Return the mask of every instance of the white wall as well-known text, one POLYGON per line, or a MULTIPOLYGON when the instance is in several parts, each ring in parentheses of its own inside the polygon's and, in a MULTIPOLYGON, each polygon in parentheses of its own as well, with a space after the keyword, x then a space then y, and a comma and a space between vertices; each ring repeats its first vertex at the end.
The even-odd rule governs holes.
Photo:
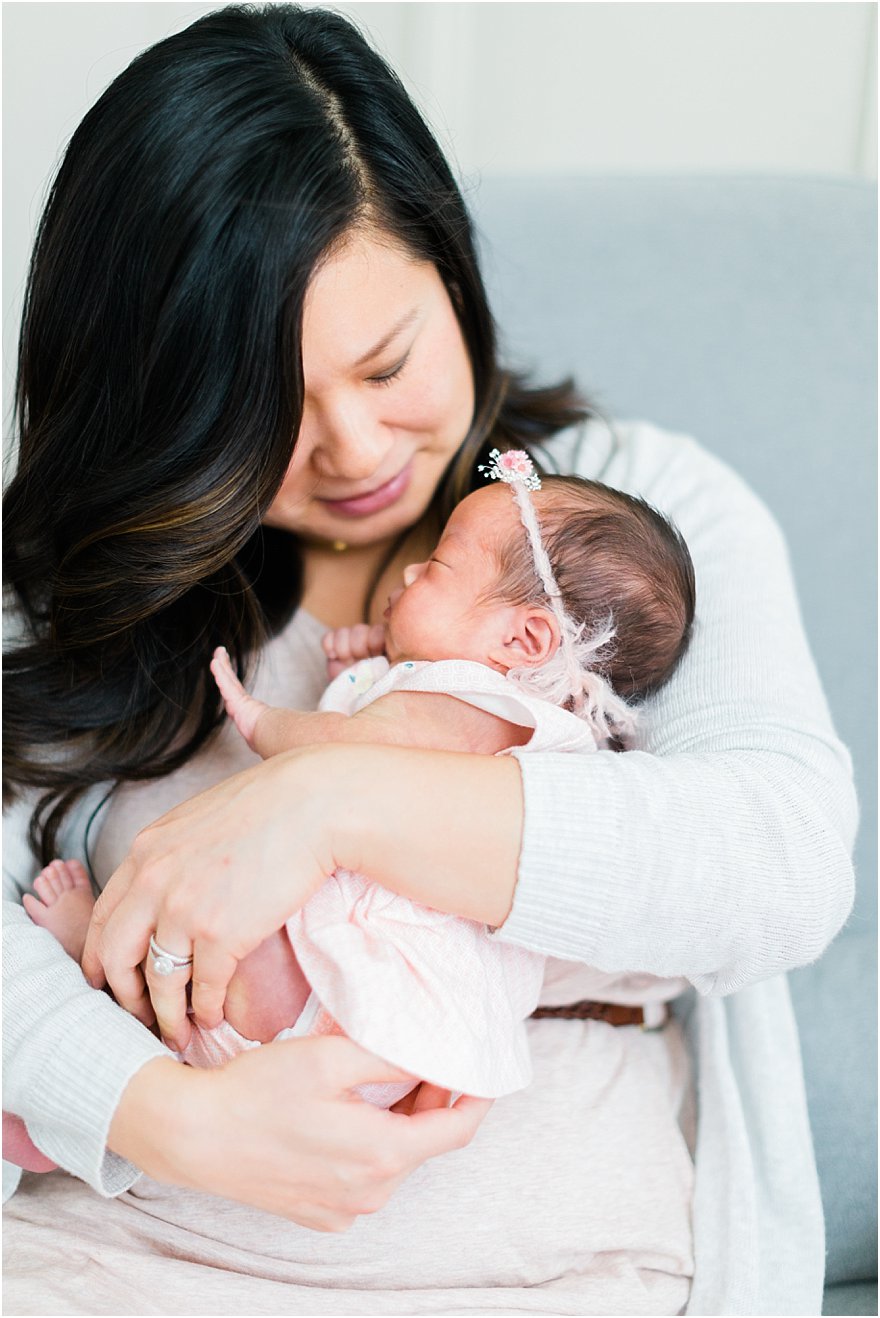
MULTIPOLYGON (((868 3, 627 3, 558 3, 542 0, 519 3, 359 3, 330 5, 356 19, 394 64, 464 177, 539 170, 623 172, 705 171, 831 173, 876 178, 876 6, 868 3)), ((74 127, 102 90, 141 48, 186 25, 218 4, 110 3, 7 3, 3 5, 3 307, 4 417, 8 412, 21 294, 32 237, 48 180, 74 127)))

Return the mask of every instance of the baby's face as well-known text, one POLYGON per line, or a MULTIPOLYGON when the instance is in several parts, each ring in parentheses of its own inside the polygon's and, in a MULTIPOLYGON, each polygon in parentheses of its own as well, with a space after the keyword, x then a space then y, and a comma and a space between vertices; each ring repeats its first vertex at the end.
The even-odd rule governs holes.
POLYGON ((501 546, 522 529, 514 496, 507 486, 488 486, 471 494, 455 508, 429 561, 408 566, 404 573, 405 587, 391 595, 385 614, 387 651, 390 661, 462 658, 488 664, 489 653, 502 642, 511 609, 501 601, 480 602, 481 597, 497 583, 499 568, 492 546, 501 546))

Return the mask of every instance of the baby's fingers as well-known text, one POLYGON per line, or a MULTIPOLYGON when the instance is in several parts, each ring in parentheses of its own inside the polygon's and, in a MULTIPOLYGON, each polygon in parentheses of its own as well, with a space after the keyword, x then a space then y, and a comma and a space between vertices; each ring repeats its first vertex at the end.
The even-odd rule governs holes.
POLYGON ((228 703, 230 699, 240 698, 246 694, 245 690, 234 671, 227 652, 224 647, 218 647, 215 651, 210 664, 210 670, 224 699, 228 703))
POLYGON ((386 638, 386 630, 384 622, 372 625, 369 629, 367 641, 367 657, 381 657, 385 654, 386 638))
POLYGON ((343 668, 350 666, 353 661, 351 638, 352 628, 348 627, 341 627, 327 633, 323 642, 325 653, 330 661, 336 661, 341 664, 343 668))

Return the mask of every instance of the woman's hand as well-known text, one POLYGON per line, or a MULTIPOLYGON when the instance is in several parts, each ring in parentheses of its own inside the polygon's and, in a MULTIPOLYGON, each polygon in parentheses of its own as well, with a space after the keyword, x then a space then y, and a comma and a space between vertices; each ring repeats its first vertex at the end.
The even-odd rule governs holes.
POLYGON ((187 1007, 188 970, 177 970, 166 976, 156 975, 148 949, 151 934, 164 950, 181 957, 192 955, 192 1009, 199 1023, 209 1029, 221 1023, 227 987, 238 962, 284 924, 335 869, 327 820, 338 807, 324 773, 310 782, 311 748, 277 756, 230 778, 175 808, 138 834, 126 859, 112 876, 95 906, 82 959, 83 972, 96 988, 108 983, 119 1003, 149 1027, 157 1020, 161 1036, 185 1048, 190 1035, 187 1007))
POLYGON ((129 1082, 110 1127, 108 1148, 133 1162, 155 1179, 237 1200, 319 1231, 343 1231, 360 1215, 380 1209, 410 1172, 429 1158, 467 1145, 491 1106, 491 1101, 462 1096, 452 1108, 446 1108, 443 1092, 424 1085, 409 1105, 412 1114, 385 1111, 355 1097, 350 1090, 363 1083, 400 1079, 405 1074, 340 1036, 276 1042, 243 1054, 218 1069, 200 1071, 163 1058, 147 1063, 129 1082))
POLYGON ((191 1033, 186 1011, 187 970, 157 977, 147 954, 151 933, 162 948, 178 957, 192 955, 192 1009, 200 1025, 211 1029, 222 1021, 226 989, 238 962, 280 927, 338 867, 362 873, 388 889, 436 908, 496 927, 504 923, 513 901, 523 821, 520 769, 514 758, 373 745, 325 745, 285 752, 232 777, 176 808, 141 832, 96 904, 82 961, 83 972, 97 988, 107 981, 121 1004, 149 1027, 156 1017, 161 1035, 184 1049, 191 1033))

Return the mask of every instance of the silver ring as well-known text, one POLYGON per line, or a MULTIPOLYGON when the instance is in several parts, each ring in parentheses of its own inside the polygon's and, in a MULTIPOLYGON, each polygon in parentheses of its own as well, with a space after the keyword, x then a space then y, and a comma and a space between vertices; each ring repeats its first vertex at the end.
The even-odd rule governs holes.
POLYGON ((151 935, 149 945, 149 950, 153 958, 152 966, 154 971, 157 975, 164 976, 170 975, 176 970, 186 968, 192 965, 194 956, 180 957, 166 951, 156 942, 155 937, 151 935))

